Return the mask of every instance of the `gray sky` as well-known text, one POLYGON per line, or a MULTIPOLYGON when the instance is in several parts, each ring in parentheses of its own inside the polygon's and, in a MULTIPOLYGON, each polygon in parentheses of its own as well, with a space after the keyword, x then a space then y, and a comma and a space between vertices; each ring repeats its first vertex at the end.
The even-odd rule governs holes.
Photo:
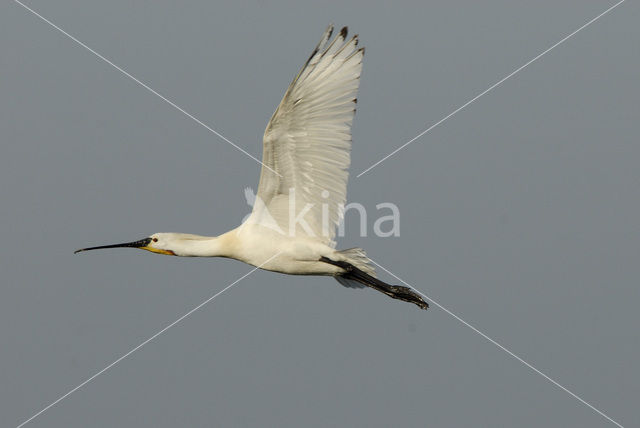
MULTIPOLYGON (((636 426, 639 385, 640 180, 638 130, 640 5, 628 1, 361 178, 355 175, 615 3, 598 1, 505 2, 501 1, 359 2, 286 2, 28 1, 28 5, 259 158, 263 130, 284 91, 329 22, 349 26, 367 48, 355 124, 349 200, 366 205, 375 220, 375 204, 393 201, 401 210, 401 234, 395 238, 359 237, 356 219, 347 219, 347 234, 338 247, 363 246, 371 257, 625 426, 636 426)), ((137 239, 155 232, 221 233, 237 225, 248 210, 242 193, 245 186, 257 187, 259 165, 13 2, 0 3, 0 236, 0 343, 0 425, 14 427, 251 269, 236 261, 174 258, 127 250, 73 255, 74 248, 137 239)), ((426 312, 369 290, 348 290, 328 278, 289 277, 260 270, 30 423, 34 427, 190 426, 285 427, 555 426, 576 427, 615 426, 435 306, 426 312)))

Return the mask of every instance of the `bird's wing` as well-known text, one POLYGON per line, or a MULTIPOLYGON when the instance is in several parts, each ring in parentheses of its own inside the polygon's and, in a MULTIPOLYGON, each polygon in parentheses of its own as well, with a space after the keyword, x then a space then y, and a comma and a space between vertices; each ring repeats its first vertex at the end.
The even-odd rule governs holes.
POLYGON ((336 227, 343 217, 351 144, 351 125, 355 112, 364 48, 359 48, 357 35, 346 42, 347 30, 346 26, 329 44, 333 26, 329 26, 309 58, 289 87, 267 126, 263 139, 263 164, 257 196, 263 203, 254 205, 254 219, 260 220, 265 215, 276 222, 287 233, 302 234, 318 238, 332 245, 336 227))

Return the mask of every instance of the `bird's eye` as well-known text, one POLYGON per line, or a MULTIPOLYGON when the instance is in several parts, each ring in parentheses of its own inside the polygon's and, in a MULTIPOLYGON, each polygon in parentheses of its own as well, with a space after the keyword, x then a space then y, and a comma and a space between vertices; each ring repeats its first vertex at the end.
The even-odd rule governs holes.
POLYGON ((158 242, 158 238, 153 238, 152 241, 154 242, 158 242))

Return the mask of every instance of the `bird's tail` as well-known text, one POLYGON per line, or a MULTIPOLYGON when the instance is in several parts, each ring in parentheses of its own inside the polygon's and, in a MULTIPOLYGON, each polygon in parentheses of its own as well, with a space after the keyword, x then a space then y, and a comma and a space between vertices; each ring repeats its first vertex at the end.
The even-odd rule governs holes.
MULTIPOLYGON (((360 248, 351 248, 343 250, 336 251, 345 259, 343 260, 347 262, 356 267, 367 274, 373 277, 377 277, 374 264, 372 262, 368 257, 364 249, 360 248)), ((361 288, 362 284, 356 287, 361 288)))

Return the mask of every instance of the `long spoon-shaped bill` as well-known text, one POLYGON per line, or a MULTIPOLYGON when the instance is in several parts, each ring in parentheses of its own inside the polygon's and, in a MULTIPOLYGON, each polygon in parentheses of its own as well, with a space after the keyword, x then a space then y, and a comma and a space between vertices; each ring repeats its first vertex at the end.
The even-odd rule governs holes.
POLYGON ((101 249, 118 248, 130 247, 131 248, 141 248, 146 247, 151 243, 151 238, 146 238, 141 240, 132 242, 116 244, 100 246, 86 248, 75 250, 74 254, 85 251, 101 249))

